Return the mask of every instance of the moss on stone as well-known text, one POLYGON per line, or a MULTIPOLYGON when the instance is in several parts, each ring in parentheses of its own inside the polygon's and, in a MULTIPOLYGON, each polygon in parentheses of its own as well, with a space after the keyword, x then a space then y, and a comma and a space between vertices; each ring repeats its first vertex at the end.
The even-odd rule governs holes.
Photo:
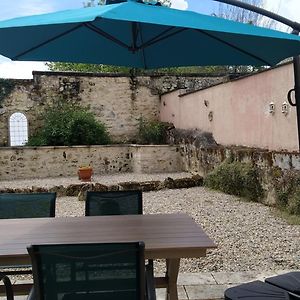
POLYGON ((7 79, 1 79, 0 77, 0 108, 2 107, 2 103, 6 97, 8 97, 14 89, 15 87, 15 82, 13 80, 7 79))
POLYGON ((259 201, 264 195, 263 190, 261 184, 259 180, 259 172, 257 168, 250 163, 232 162, 230 160, 226 160, 225 162, 220 165, 212 172, 205 178, 204 183, 207 187, 218 190, 220 190, 228 194, 235 195, 253 201, 259 201))
POLYGON ((276 193, 276 204, 278 208, 287 212, 293 215, 300 215, 300 176, 298 172, 294 171, 287 171, 280 174, 275 172, 273 179, 274 184, 276 193))
POLYGON ((293 192, 288 199, 287 203, 287 207, 286 208, 289 214, 296 215, 300 215, 300 187, 297 187, 293 192))

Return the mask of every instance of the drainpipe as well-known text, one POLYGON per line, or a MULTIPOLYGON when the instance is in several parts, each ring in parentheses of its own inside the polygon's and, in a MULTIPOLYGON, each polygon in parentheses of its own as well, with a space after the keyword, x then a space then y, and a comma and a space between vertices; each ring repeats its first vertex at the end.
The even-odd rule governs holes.
MULTIPOLYGON (((292 28, 293 29, 292 34, 299 35, 300 29, 300 23, 295 22, 279 15, 262 8, 246 3, 236 0, 212 0, 219 2, 231 5, 245 9, 260 14, 284 24, 292 28)), ((298 134, 298 145, 300 151, 300 57, 298 56, 293 58, 294 74, 294 88, 289 91, 287 97, 290 105, 296 107, 297 120, 298 134), (295 96, 295 102, 292 101, 292 94, 296 95, 295 96)))

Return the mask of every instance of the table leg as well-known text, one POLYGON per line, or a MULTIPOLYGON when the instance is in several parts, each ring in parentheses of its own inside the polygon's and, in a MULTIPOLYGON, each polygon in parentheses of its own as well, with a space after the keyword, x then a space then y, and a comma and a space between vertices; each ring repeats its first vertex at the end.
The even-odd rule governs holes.
POLYGON ((166 297, 167 300, 178 300, 177 281, 179 270, 180 263, 180 259, 176 259, 167 259, 166 262, 166 266, 167 268, 166 273, 167 281, 168 281, 166 297))

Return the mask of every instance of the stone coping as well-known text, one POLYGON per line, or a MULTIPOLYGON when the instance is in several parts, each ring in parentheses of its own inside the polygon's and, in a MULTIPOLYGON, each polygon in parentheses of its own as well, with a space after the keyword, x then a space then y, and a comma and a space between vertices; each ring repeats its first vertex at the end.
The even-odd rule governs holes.
POLYGON ((135 148, 159 148, 164 147, 168 148, 175 147, 178 145, 160 144, 147 145, 141 144, 109 144, 107 145, 83 145, 63 146, 20 146, 4 147, 0 147, 0 150, 10 150, 14 149, 18 150, 37 149, 59 149, 80 148, 108 148, 112 147, 117 148, 121 147, 122 148, 126 148, 130 147, 135 148))

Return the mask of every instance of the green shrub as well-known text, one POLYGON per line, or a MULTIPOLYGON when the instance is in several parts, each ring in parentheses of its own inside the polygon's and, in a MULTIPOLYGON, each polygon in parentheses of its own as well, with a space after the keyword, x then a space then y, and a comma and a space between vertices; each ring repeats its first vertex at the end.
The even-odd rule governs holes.
POLYGON ((149 121, 145 120, 141 117, 139 120, 139 142, 143 144, 162 144, 166 143, 166 132, 168 125, 169 124, 158 121, 149 121))
POLYGON ((41 129, 34 135, 29 138, 28 145, 33 146, 39 146, 43 145, 54 146, 77 145, 107 144, 111 141, 104 125, 96 120, 93 114, 87 110, 87 108, 82 107, 77 104, 67 103, 59 103, 53 105, 46 109, 42 116, 44 123, 41 129))
POLYGON ((296 215, 300 215, 300 187, 297 187, 293 193, 288 198, 286 209, 287 210, 289 214, 296 215))
POLYGON ((290 172, 286 172, 280 177, 276 178, 274 182, 276 193, 276 203, 278 208, 287 212, 293 215, 300 215, 300 177, 298 173, 291 171, 290 172))
POLYGON ((258 178, 259 178, 259 174, 257 168, 248 163, 232 162, 228 162, 226 161, 220 165, 212 172, 205 177, 204 183, 207 187, 218 190, 222 191, 225 193, 245 198, 253 201, 257 201, 263 197, 263 190, 258 178))

